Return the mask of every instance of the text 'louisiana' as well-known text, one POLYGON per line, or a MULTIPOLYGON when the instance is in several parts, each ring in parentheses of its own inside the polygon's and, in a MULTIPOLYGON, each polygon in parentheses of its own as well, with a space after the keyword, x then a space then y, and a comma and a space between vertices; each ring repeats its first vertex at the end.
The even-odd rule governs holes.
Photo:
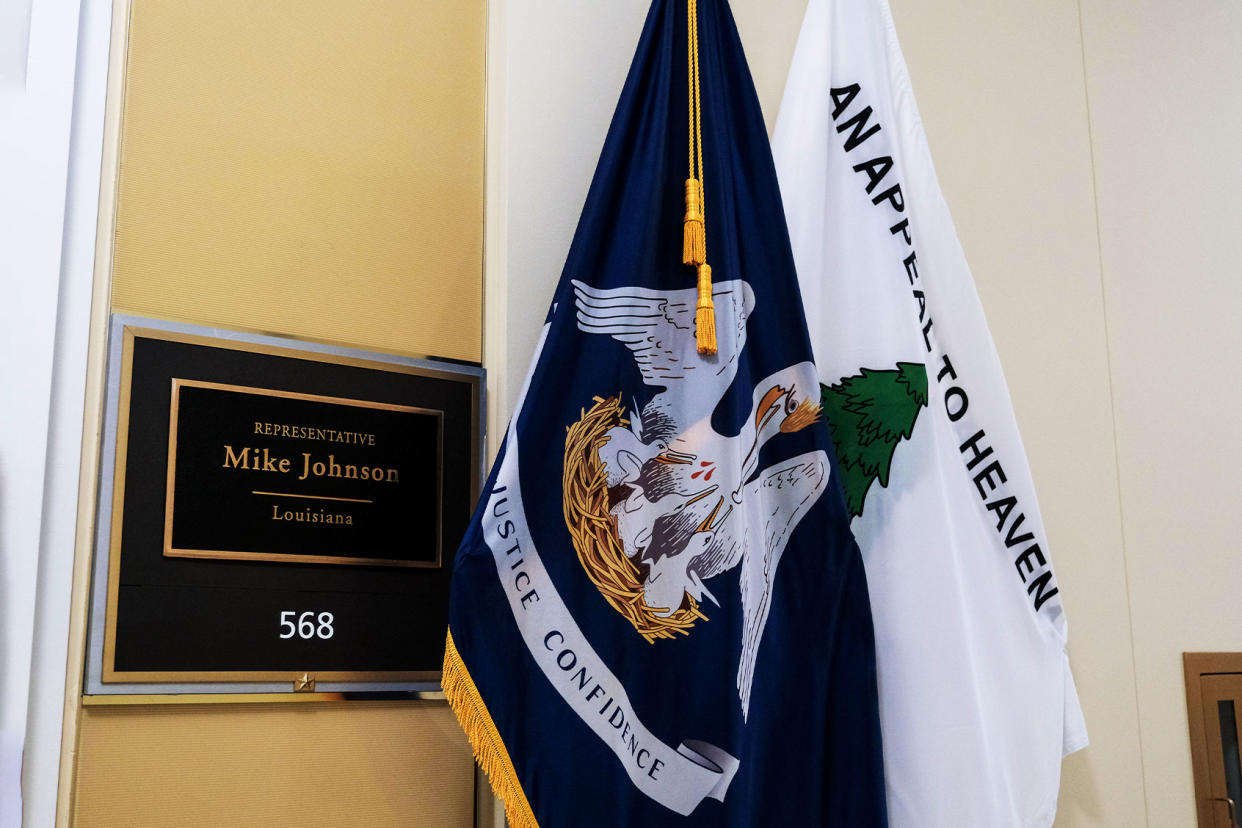
POLYGON ((344 525, 354 525, 353 515, 338 513, 333 513, 321 508, 316 511, 310 507, 304 507, 299 510, 281 509, 278 505, 273 505, 271 519, 279 521, 287 521, 344 525))

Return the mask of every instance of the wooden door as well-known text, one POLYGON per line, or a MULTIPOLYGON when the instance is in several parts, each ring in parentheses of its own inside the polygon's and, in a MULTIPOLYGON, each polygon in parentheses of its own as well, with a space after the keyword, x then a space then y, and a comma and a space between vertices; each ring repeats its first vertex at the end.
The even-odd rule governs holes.
POLYGON ((1240 767, 1238 721, 1242 716, 1242 674, 1202 675, 1201 682, 1209 776, 1209 797, 1212 802, 1213 828, 1239 828, 1237 808, 1242 805, 1242 765, 1240 767))
POLYGON ((1240 754, 1239 723, 1242 719, 1242 653, 1185 653, 1184 660, 1188 718, 1199 828, 1242 828, 1242 758, 1240 754))

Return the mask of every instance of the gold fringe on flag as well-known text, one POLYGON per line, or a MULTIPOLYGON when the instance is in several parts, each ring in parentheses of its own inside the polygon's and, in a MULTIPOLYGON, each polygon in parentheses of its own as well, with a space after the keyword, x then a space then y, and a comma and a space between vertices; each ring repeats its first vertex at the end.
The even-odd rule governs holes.
POLYGON ((475 759, 488 778, 494 792, 503 802, 508 823, 511 828, 538 828, 538 824, 523 790, 508 752, 455 645, 450 631, 447 635, 443 668, 442 687, 448 702, 471 745, 475 759))

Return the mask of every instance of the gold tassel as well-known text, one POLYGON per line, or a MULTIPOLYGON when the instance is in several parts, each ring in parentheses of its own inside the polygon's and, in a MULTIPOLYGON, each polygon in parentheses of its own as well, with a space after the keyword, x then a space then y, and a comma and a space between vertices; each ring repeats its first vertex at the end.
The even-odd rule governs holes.
POLYGON ((701 265, 705 263, 705 234, 701 184, 696 178, 688 178, 685 182, 685 209, 683 243, 683 265, 701 265))
POLYGON ((696 307, 696 341, 698 353, 708 355, 717 354, 717 345, 714 306, 712 295, 711 268, 709 264, 699 264, 698 269, 698 299, 696 307))
POLYGON ((710 266, 706 264, 705 211, 700 85, 698 43, 697 0, 687 0, 688 102, 689 140, 688 145, 689 176, 685 183, 685 213, 683 239, 683 264, 697 266, 696 345, 699 354, 712 355, 718 353, 710 266))
POLYGON ((508 825, 512 828, 538 828, 532 809, 525 795, 510 757, 469 673, 456 648, 450 631, 447 637, 442 679, 442 689, 449 704, 466 734, 477 762, 487 776, 496 795, 503 801, 508 825))

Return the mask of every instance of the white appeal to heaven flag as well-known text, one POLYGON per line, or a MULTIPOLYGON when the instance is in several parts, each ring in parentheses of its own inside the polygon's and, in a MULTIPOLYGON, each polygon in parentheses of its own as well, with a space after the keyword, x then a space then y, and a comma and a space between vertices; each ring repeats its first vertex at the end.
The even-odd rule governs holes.
POLYGON ((948 208, 939 187, 886 0, 810 0, 773 137, 775 159, 818 369, 856 536, 864 556, 875 624, 883 744, 890 822, 895 827, 992 828, 1051 825, 1055 812, 1062 756, 1085 746, 1087 737, 1065 650, 1066 622, 1029 470, 1000 365, 948 208))

